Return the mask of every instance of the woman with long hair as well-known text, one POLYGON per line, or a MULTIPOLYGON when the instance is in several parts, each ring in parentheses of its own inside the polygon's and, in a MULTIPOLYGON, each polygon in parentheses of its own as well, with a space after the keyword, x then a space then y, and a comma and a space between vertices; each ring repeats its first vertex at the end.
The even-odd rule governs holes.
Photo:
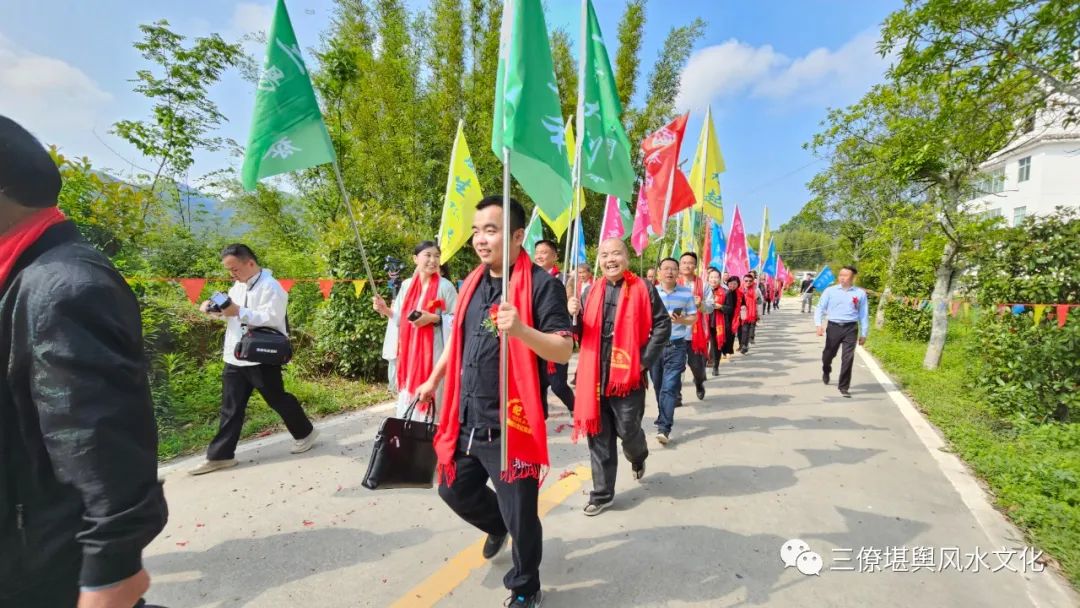
MULTIPOLYGON (((457 295, 454 285, 440 274, 440 247, 433 241, 423 241, 414 248, 415 271, 411 277, 404 280, 391 306, 378 294, 373 299, 373 309, 389 320, 383 349, 384 357, 393 352, 396 371, 391 375, 391 388, 397 391, 397 416, 403 417, 413 399, 416 390, 430 375, 435 364, 441 356, 452 321, 457 295)), ((419 405, 413 413, 413 418, 422 420, 428 415, 424 405, 419 405)), ((436 404, 441 402, 441 398, 436 398, 436 404)))

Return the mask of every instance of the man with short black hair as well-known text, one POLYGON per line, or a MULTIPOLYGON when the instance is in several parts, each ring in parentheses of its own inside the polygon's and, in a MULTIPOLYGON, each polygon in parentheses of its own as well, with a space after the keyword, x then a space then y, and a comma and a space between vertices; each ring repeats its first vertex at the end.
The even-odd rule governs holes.
POLYGON ((233 351, 248 328, 266 327, 287 335, 287 311, 288 295, 269 269, 260 268, 256 254, 245 244, 231 244, 221 252, 222 264, 235 282, 228 292, 229 304, 216 311, 209 300, 203 302, 199 309, 204 313, 226 321, 223 351, 222 399, 218 432, 208 446, 206 461, 188 473, 194 476, 236 466, 235 450, 241 436, 247 405, 253 390, 258 390, 270 407, 279 414, 294 440, 290 452, 297 455, 313 448, 317 433, 296 397, 286 391, 283 384, 282 366, 238 360, 233 351))
POLYGON ((800 286, 800 296, 801 300, 800 313, 813 313, 813 306, 812 299, 814 291, 814 282, 809 273, 807 273, 800 286))
POLYGON ((838 275, 838 283, 828 287, 823 291, 815 312, 815 321, 818 337, 826 335, 826 343, 822 354, 823 384, 829 384, 832 362, 842 344, 843 349, 838 387, 842 397, 851 398, 849 390, 856 342, 860 345, 865 344, 869 326, 867 293, 862 289, 853 285, 857 272, 856 267, 848 265, 842 268, 838 275), (822 319, 823 314, 828 320, 827 331, 822 319))
MULTIPOLYGON (((714 304, 711 295, 707 291, 701 278, 697 276, 698 256, 693 252, 685 252, 680 257, 679 264, 680 274, 679 283, 692 291, 697 322, 692 327, 689 347, 687 355, 687 366, 691 370, 698 400, 705 400, 706 365, 708 354, 708 331, 705 316, 713 311, 714 304)), ((676 406, 682 406, 681 393, 676 406)))
POLYGON ((554 277, 532 262, 521 246, 525 235, 525 211, 515 199, 509 201, 510 228, 509 259, 504 261, 504 204, 502 196, 489 196, 479 202, 473 221, 472 245, 482 263, 468 275, 459 294, 451 340, 428 380, 417 389, 417 396, 425 401, 433 400, 437 386, 445 379, 444 398, 434 444, 438 461, 439 495, 460 518, 488 534, 481 555, 492 560, 504 546, 508 534, 513 539, 513 566, 502 580, 511 593, 506 605, 516 608, 537 608, 542 600, 539 570, 542 554, 542 531, 538 511, 539 482, 549 465, 546 428, 539 386, 539 359, 565 364, 573 353, 572 330, 564 287, 554 277), (500 393, 500 332, 507 332, 509 407, 504 408, 500 393), (503 303, 502 274, 509 274, 509 295, 503 303), (506 436, 502 436, 502 418, 506 416, 506 436), (507 462, 502 459, 504 442, 507 462))
POLYGON ((670 338, 662 354, 654 361, 650 374, 655 390, 659 413, 655 422, 657 429, 656 439, 662 446, 669 443, 674 421, 674 412, 682 387, 682 375, 685 370, 691 335, 691 327, 696 323, 697 311, 691 288, 678 284, 679 262, 673 258, 665 258, 660 262, 659 269, 660 284, 657 291, 671 320, 670 338))
MULTIPOLYGON (((549 412, 548 397, 549 386, 572 414, 574 410, 575 400, 574 391, 568 386, 568 364, 562 364, 546 361, 540 361, 542 375, 541 382, 541 390, 546 416, 549 412)), ((557 245, 552 241, 543 238, 535 243, 533 261, 554 278, 561 280, 559 269, 557 265, 558 255, 557 245)))
POLYGON ((157 471, 157 434, 148 379, 139 305, 132 291, 107 258, 82 239, 76 226, 56 207, 63 180, 51 156, 30 133, 10 119, 0 116, 0 370, 0 453, 4 470, 0 477, 0 606, 27 608, 130 608, 139 604, 151 581, 142 564, 142 550, 162 531, 167 519, 167 509, 157 471))

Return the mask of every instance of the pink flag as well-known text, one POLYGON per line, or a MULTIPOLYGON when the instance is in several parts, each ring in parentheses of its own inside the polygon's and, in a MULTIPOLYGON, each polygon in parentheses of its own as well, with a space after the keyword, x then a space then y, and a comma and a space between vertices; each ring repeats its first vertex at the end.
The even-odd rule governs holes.
POLYGON ((606 201, 606 207, 601 229, 601 236, 599 240, 624 237, 624 228, 621 215, 619 209, 619 201, 617 197, 608 194, 606 201))
POLYGON ((779 254, 777 256, 777 277, 780 281, 782 288, 786 287, 788 278, 787 274, 787 270, 779 254))
POLYGON ((732 228, 727 241, 727 247, 725 257, 725 269, 733 276, 741 277, 748 273, 750 268, 745 235, 743 224, 738 206, 736 204, 732 228))
POLYGON ((644 182, 639 189, 637 204, 631 239, 631 244, 638 256, 641 256, 648 244, 649 240, 648 229, 650 224, 649 207, 645 199, 644 182))

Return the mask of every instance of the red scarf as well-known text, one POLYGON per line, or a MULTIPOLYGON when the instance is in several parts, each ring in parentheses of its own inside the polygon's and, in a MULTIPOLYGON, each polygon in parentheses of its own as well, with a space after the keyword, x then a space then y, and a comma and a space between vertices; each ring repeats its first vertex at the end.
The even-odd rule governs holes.
POLYGON ((716 328, 716 340, 721 344, 725 341, 725 336, 724 319, 721 307, 727 292, 721 285, 713 288, 714 301, 713 324, 716 328))
MULTIPOLYGON (((428 281, 425 291, 419 274, 415 275, 404 298, 399 316, 399 330, 397 354, 397 386, 411 395, 415 394, 416 390, 431 374, 433 368, 434 336, 435 326, 430 324, 418 329, 405 318, 420 305, 423 312, 432 312, 431 305, 437 298, 440 276, 434 272, 428 281), (423 302, 419 302, 423 291, 423 302)), ((427 403, 417 406, 426 412, 427 403)))
POLYGON ((550 275, 558 279, 560 271, 559 268, 556 263, 551 269, 547 271, 550 275))
MULTIPOLYGON (((617 305, 608 382, 602 394, 622 397, 640 388, 642 380, 640 356, 641 348, 650 340, 651 326, 651 305, 649 293, 645 283, 630 271, 624 271, 622 290, 617 305)), ((600 430, 601 419, 599 407, 601 365, 600 354, 604 303, 608 280, 601 280, 590 292, 590 296, 582 315, 582 330, 581 347, 578 362, 572 440, 576 441, 582 435, 596 435, 600 430)))
POLYGON ((56 207, 49 207, 33 214, 21 222, 6 233, 0 236, 0 286, 6 285, 9 276, 20 256, 39 239, 46 230, 56 224, 67 220, 64 214, 56 207))
POLYGON ((756 286, 753 285, 749 288, 740 288, 740 294, 741 300, 740 305, 745 304, 747 308, 747 317, 745 320, 746 323, 753 323, 757 321, 756 301, 757 293, 756 286))
MULTIPOLYGON (((501 440, 506 442, 508 465, 502 475, 503 481, 510 482, 531 476, 541 481, 549 466, 545 419, 540 395, 537 357, 520 339, 508 338, 509 404, 500 414, 506 418, 506 434, 501 440)), ((460 396, 464 323, 469 303, 487 268, 481 265, 467 277, 457 300, 453 331, 450 342, 446 347, 450 349, 440 423, 433 441, 438 461, 438 471, 440 482, 448 486, 453 485, 456 475, 456 464, 454 459, 460 431, 460 396)), ((514 266, 509 285, 509 302, 516 307, 520 320, 524 325, 533 326, 532 291, 532 262, 522 249, 514 266)))
MULTIPOLYGON (((703 314, 698 314, 692 330, 691 343, 691 351, 701 355, 707 355, 708 351, 708 343, 707 324, 703 314)), ((704 291, 703 283, 700 277, 694 277, 692 287, 693 295, 698 298, 704 301, 704 291)), ((680 284, 686 285, 684 279, 680 277, 680 284)))

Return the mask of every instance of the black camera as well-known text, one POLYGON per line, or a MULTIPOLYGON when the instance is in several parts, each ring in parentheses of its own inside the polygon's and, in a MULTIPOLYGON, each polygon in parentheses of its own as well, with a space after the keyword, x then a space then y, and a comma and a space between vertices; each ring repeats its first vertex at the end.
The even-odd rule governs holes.
POLYGON ((221 313, 226 308, 228 308, 233 303, 228 295, 220 292, 215 292, 210 296, 207 308, 208 312, 221 313))
POLYGON ((384 264, 384 271, 388 273, 392 279, 397 277, 405 268, 405 263, 402 261, 392 256, 386 256, 384 264))

